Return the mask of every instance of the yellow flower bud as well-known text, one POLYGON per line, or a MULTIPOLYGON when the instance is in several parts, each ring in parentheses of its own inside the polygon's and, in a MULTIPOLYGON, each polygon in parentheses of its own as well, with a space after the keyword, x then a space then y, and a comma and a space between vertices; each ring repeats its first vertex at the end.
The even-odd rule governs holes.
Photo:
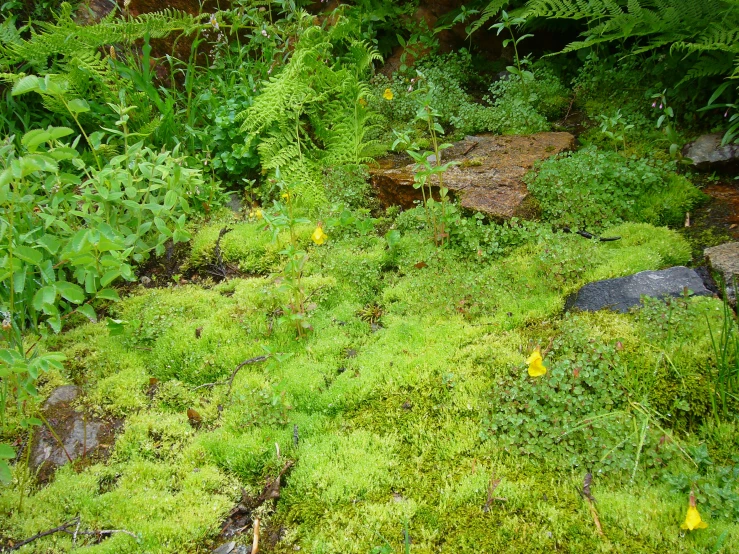
POLYGON ((541 355, 540 349, 537 347, 527 359, 526 361, 529 365, 528 372, 529 376, 534 377, 539 377, 545 375, 548 369, 543 365, 543 359, 541 355))
POLYGON ((314 231, 311 236, 311 238, 315 244, 320 245, 324 244, 328 237, 324 232, 321 226, 319 224, 314 231))
POLYGON ((693 492, 690 493, 689 504, 685 520, 680 527, 683 529, 692 531, 696 529, 704 529, 708 527, 707 523, 703 521, 697 509, 695 496, 693 492))

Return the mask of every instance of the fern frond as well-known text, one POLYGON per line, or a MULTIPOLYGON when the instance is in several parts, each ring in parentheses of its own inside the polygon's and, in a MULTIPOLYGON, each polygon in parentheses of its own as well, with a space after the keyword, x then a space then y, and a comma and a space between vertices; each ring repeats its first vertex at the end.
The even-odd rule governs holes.
MULTIPOLYGON (((189 34, 195 31, 201 24, 201 16, 194 16, 182 11, 171 9, 141 15, 125 20, 117 18, 113 12, 94 25, 83 26, 74 21, 71 6, 64 1, 57 21, 38 23, 38 30, 33 30, 28 40, 8 34, 9 41, 0 40, 3 46, 0 68, 26 62, 39 69, 44 68, 50 58, 58 56, 72 56, 84 51, 93 51, 103 46, 113 44, 129 44, 148 35, 153 38, 161 38, 175 31, 189 34)), ((6 31, 0 31, 0 37, 6 36, 6 31)))
POLYGON ((479 18, 470 27, 469 35, 470 35, 477 31, 489 21, 497 16, 503 8, 507 7, 511 0, 492 0, 482 11, 479 18))
POLYGON ((739 3, 735 0, 703 0, 699 2, 692 0, 529 0, 524 11, 528 17, 544 17, 552 19, 586 20, 590 26, 582 35, 582 40, 570 43, 561 52, 569 52, 608 42, 639 38, 646 39, 634 52, 639 53, 663 48, 706 56, 688 72, 687 77, 725 74, 729 71, 725 57, 707 53, 721 53, 739 56, 739 3))

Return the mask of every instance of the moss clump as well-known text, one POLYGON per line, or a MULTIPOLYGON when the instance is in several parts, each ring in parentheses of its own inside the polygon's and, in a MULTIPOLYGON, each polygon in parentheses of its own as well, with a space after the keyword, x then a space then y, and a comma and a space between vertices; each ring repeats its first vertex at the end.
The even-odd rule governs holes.
MULTIPOLYGON (((225 226, 232 230, 224 235, 220 242, 221 256, 224 263, 236 265, 241 272, 248 274, 265 274, 278 268, 282 262, 279 252, 285 248, 289 241, 289 237, 285 234, 281 235, 277 241, 273 243, 271 234, 263 221, 226 225, 221 223, 205 225, 193 236, 190 266, 196 268, 203 268, 215 262, 215 248, 220 232, 225 226)), ((299 240, 303 243, 307 243, 312 229, 306 226, 300 226, 298 230, 299 240)))

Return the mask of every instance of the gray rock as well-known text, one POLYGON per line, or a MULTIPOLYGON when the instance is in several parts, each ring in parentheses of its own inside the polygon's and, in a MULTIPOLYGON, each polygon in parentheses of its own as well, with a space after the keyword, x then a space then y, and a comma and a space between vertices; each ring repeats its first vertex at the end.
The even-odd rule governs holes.
POLYGON ((659 271, 644 271, 630 276, 589 283, 567 299, 566 309, 575 309, 583 311, 595 311, 605 308, 620 312, 626 312, 632 307, 639 306, 642 296, 661 298, 666 296, 677 297, 682 296, 686 288, 692 291, 692 295, 710 296, 712 294, 705 287, 701 278, 694 270, 682 266, 679 266, 659 271))
POLYGON ((77 386, 63 386, 53 390, 43 406, 44 416, 54 431, 45 426, 40 427, 34 434, 30 460, 32 469, 39 469, 39 480, 46 481, 55 469, 85 454, 99 459, 101 456, 100 449, 107 453, 114 438, 114 432, 117 422, 110 422, 84 416, 84 414, 76 411, 73 404, 81 392, 77 386))
POLYGON ((78 396, 80 391, 79 387, 72 385, 58 387, 52 392, 44 404, 44 410, 52 409, 53 407, 73 402, 78 396))
POLYGON ((732 242, 705 249, 704 254, 707 262, 712 271, 719 275, 726 287, 726 293, 729 300, 732 304, 736 304, 736 294, 734 286, 734 281, 739 279, 739 242, 732 242))
POLYGON ((229 198, 227 205, 234 213, 239 213, 243 210, 243 205, 242 200, 240 196, 236 194, 232 194, 229 198))
POLYGON ((699 169, 717 169, 723 166, 733 165, 739 163, 739 144, 729 144, 722 146, 723 133, 713 133, 715 134, 704 135, 684 147, 682 152, 683 156, 692 160, 695 167, 699 169))
POLYGON ((232 541, 221 545, 212 551, 212 554, 230 554, 234 549, 236 545, 235 541, 232 541))

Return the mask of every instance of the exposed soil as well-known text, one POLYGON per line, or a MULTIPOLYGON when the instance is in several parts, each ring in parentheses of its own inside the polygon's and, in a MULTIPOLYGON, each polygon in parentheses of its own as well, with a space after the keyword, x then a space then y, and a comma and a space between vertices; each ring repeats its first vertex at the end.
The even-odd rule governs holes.
POLYGON ((696 214, 696 219, 708 226, 712 226, 723 230, 730 235, 732 239, 739 240, 739 182, 735 181, 722 181, 706 187, 703 191, 711 197, 711 201, 702 208, 696 214))

